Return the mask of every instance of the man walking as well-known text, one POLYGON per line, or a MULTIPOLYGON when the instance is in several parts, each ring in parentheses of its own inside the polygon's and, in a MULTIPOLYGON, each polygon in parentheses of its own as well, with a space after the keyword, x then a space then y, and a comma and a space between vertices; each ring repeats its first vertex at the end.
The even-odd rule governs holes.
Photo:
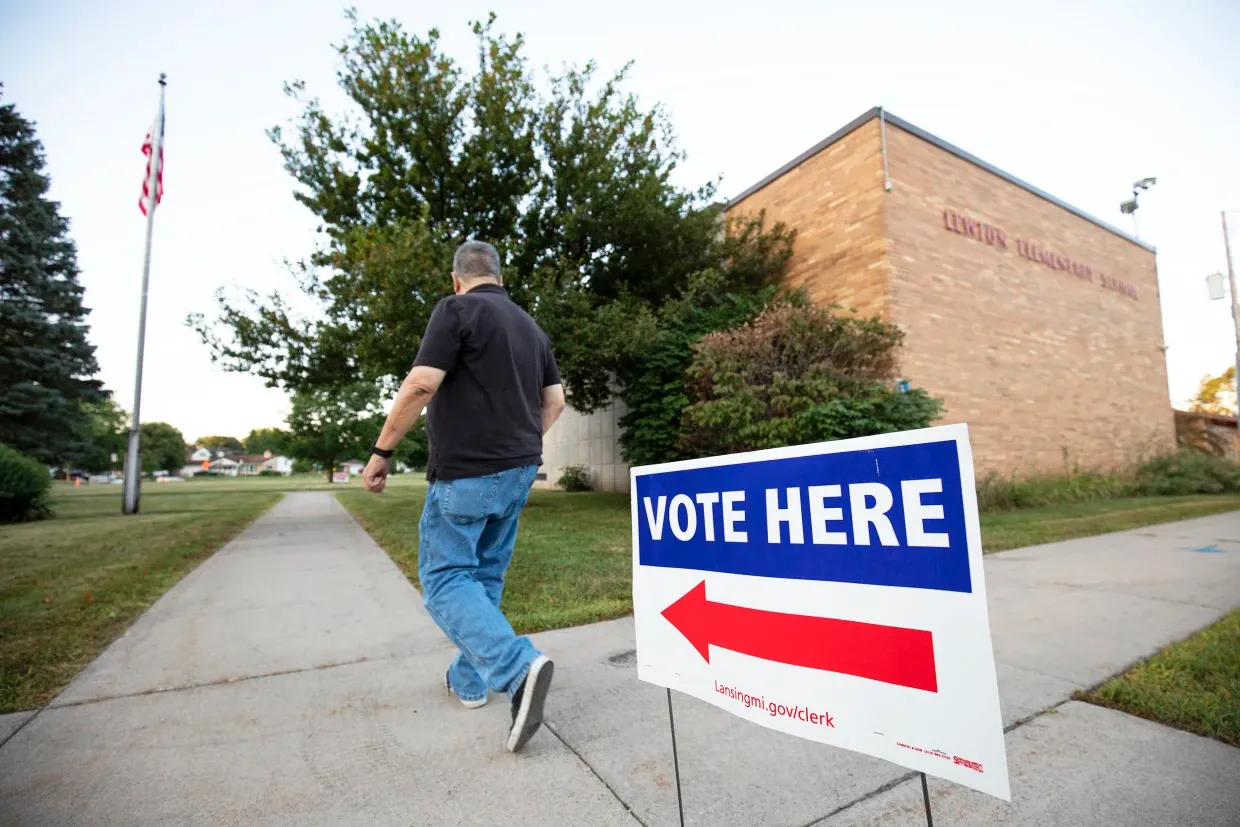
POLYGON ((502 285, 498 252, 490 244, 472 240, 461 245, 454 255, 452 279, 455 295, 441 300, 434 309, 412 368, 401 387, 364 472, 365 488, 379 494, 385 487, 393 452, 425 407, 429 440, 428 490, 419 526, 419 576, 428 613, 460 651, 445 675, 446 686, 468 709, 485 705, 489 690, 506 693, 511 699, 512 722, 506 747, 515 753, 540 728, 554 664, 524 636, 518 637, 499 608, 505 573, 513 553, 520 515, 541 462, 542 437, 565 409, 563 389, 548 337, 509 297, 502 285))

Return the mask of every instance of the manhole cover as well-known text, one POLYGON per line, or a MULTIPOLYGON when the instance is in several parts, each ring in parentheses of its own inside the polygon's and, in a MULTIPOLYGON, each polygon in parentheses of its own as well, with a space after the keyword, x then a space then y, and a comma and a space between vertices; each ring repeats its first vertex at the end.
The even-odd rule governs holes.
POLYGON ((635 665, 636 661, 636 650, 629 650, 610 656, 607 661, 610 665, 618 667, 630 667, 635 665))

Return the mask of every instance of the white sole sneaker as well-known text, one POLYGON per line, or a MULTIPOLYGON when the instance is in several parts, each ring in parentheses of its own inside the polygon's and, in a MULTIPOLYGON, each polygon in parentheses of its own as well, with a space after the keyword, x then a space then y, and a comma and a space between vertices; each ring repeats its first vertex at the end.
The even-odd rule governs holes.
POLYGON ((451 695, 456 695, 461 705, 468 709, 476 709, 486 705, 488 701, 487 697, 475 700, 467 700, 462 698, 454 692, 451 686, 448 672, 446 672, 444 682, 447 692, 451 695))
POLYGON ((512 704, 512 724, 507 742, 507 749, 511 752, 517 752, 523 747, 542 725, 545 702, 555 666, 550 659, 540 654, 532 663, 528 673, 512 704))

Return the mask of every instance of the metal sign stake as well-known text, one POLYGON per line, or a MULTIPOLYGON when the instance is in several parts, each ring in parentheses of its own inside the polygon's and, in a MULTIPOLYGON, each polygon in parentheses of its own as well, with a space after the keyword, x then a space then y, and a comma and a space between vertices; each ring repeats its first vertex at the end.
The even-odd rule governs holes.
POLYGON ((670 688, 666 690, 668 704, 673 753, 674 769, 675 776, 680 827, 684 827, 684 819, 683 804, 680 775, 679 776, 678 755, 676 741, 673 708, 670 688))
POLYGON ((924 802, 927 827, 933 827, 933 822, 930 799, 929 795, 927 777, 923 771, 920 775, 924 802))

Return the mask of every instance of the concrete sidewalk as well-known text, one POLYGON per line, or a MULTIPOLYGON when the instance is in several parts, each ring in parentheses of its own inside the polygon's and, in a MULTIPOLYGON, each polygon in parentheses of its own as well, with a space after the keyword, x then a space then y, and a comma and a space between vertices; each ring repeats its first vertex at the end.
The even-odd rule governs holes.
MULTIPOLYGON (((425 615, 418 595, 386 556, 328 494, 301 493, 289 497, 169 592, 44 711, 0 718, 0 825, 295 825, 378 824, 670 825, 677 822, 665 693, 635 679, 631 618, 539 635, 536 642, 558 661, 547 729, 518 757, 502 750, 508 709, 499 697, 482 710, 466 711, 442 692, 442 675, 452 649, 425 615)), ((1131 824, 1240 825, 1240 750, 1077 702, 1064 700, 1240 605, 1240 513, 991 556, 985 569, 1002 702, 1008 737, 1014 800, 1011 805, 932 780, 937 824, 1131 824)), ((920 789, 900 767, 752 726, 702 702, 676 695, 676 714, 687 823, 698 825, 921 824, 920 789)))

